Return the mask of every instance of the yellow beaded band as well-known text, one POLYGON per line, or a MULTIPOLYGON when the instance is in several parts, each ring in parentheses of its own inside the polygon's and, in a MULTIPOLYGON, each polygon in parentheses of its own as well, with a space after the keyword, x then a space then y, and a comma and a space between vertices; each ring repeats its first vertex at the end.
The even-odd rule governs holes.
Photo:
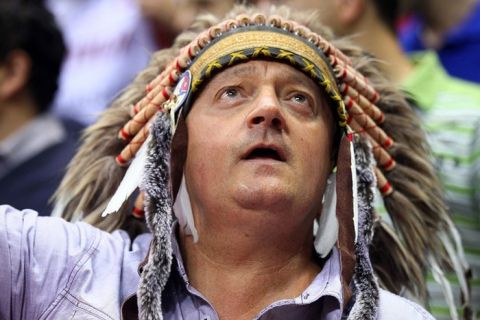
MULTIPOLYGON (((279 61, 286 63, 298 69, 306 74, 319 84, 333 101, 336 107, 340 126, 346 127, 347 113, 333 73, 327 62, 326 58, 320 50, 302 38, 298 37, 291 33, 275 28, 264 26, 241 27, 218 37, 201 52, 197 56, 188 68, 192 77, 191 93, 195 93, 201 85, 219 71, 236 64, 256 59, 279 61)), ((189 102, 184 107, 188 113, 189 102)))

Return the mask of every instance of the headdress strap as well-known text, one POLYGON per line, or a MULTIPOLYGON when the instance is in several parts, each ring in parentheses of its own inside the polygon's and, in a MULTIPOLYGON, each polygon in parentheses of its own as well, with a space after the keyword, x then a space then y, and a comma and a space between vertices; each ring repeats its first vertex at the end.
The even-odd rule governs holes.
POLYGON ((337 194, 337 218, 339 222, 338 245, 341 262, 341 272, 344 301, 349 301, 351 294, 351 290, 349 286, 353 275, 354 268, 356 261, 354 242, 355 233, 354 230, 353 209, 353 196, 352 192, 353 188, 351 171, 352 163, 356 159, 351 159, 351 152, 352 136, 348 135, 343 137, 340 143, 338 158, 336 182, 337 194))

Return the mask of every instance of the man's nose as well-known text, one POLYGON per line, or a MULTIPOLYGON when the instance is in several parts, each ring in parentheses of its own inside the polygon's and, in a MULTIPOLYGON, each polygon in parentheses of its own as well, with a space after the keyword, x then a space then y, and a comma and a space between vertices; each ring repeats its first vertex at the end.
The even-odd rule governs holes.
POLYGON ((280 131, 284 130, 286 125, 284 116, 283 116, 279 100, 276 94, 274 89, 262 89, 256 99, 253 101, 254 105, 247 117, 247 123, 249 128, 253 128, 257 126, 263 126, 267 129, 269 127, 280 131))

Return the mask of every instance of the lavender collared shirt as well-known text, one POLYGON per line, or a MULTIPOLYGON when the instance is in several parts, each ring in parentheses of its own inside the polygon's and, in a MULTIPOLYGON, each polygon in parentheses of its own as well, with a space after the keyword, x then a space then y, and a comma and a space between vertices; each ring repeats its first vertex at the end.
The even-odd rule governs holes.
POLYGON ((139 282, 137 267, 146 255, 151 238, 149 234, 141 235, 131 242, 126 232, 118 231, 110 234, 84 223, 69 223, 62 219, 50 217, 38 217, 37 213, 31 210, 19 211, 9 206, 0 206, 0 320, 73 319, 100 319, 105 320, 120 319, 120 305, 130 295, 135 293, 139 282))
MULTIPOLYGON (((325 263, 320 273, 316 276, 311 284, 298 296, 294 298, 279 300, 262 309, 255 318, 259 320, 292 319, 322 319, 329 320, 340 319, 343 304, 338 252, 336 248, 325 263)), ((173 254, 175 258, 172 267, 172 273, 169 279, 162 302, 163 306, 165 319, 184 319, 217 320, 218 316, 215 310, 205 297, 190 284, 176 238, 173 234, 172 239, 173 254)))
MULTIPOLYGON (((7 206, 0 206, 0 255, 2 263, 0 270, 0 319, 105 319, 120 319, 120 307, 127 297, 135 293, 139 282, 137 267, 146 255, 151 238, 149 234, 141 235, 131 242, 126 233, 119 230, 110 234, 83 223, 72 224, 58 218, 40 217, 32 210, 19 211, 7 206)), ((296 298, 277 301, 260 312, 256 318, 260 320, 291 319, 340 319, 342 300, 339 273, 340 266, 337 252, 333 251, 322 270, 302 294, 296 298)), ((172 272, 163 295, 164 319, 213 320, 219 318, 209 302, 189 283, 183 264, 177 242, 173 240, 175 256, 172 272)), ((380 289, 380 300, 377 319, 433 319, 424 309, 412 302, 380 289)))
MULTIPOLYGON (((338 250, 334 247, 322 269, 309 286, 298 296, 294 298, 276 301, 263 309, 256 315, 255 320, 306 319, 340 320, 343 310, 343 299, 340 275, 340 259, 338 250)), ((214 308, 202 294, 191 285, 188 278, 175 234, 172 231, 172 246, 174 258, 170 277, 162 300, 164 319, 218 320, 219 318, 214 308)), ((427 311, 413 302, 384 290, 380 289, 380 295, 377 319, 382 320, 406 319, 413 320, 420 319, 429 320, 435 320, 427 311)))

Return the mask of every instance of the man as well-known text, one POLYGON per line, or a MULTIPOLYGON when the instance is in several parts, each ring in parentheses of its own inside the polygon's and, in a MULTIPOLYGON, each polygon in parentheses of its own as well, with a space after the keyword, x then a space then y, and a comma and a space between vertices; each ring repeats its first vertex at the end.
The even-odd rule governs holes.
POLYGON ((106 233, 82 223, 73 225, 56 219, 37 219, 32 212, 9 214, 15 209, 5 208, 1 211, 0 252, 9 258, 5 271, 0 273, 3 291, 0 296, 2 318, 56 318, 71 316, 99 319, 120 317, 120 308, 125 319, 339 319, 343 316, 352 319, 431 319, 430 315, 416 304, 379 288, 368 252, 372 239, 381 257, 376 266, 384 287, 422 291, 422 262, 414 259, 388 226, 380 223, 374 225, 373 190, 376 182, 393 203, 402 200, 403 219, 431 231, 427 239, 415 239, 432 261, 446 257, 436 239, 447 231, 410 220, 420 212, 443 220, 438 184, 427 161, 423 135, 403 96, 388 86, 367 56, 354 47, 331 38, 318 24, 283 7, 266 15, 238 6, 224 22, 208 16, 198 19, 197 27, 180 36, 175 46, 154 56, 151 64, 89 131, 58 193, 58 210, 76 218, 82 215, 96 224, 102 212, 119 211, 106 220, 119 226, 129 210, 123 203, 143 179, 141 189, 145 194, 146 221, 152 234, 138 236, 131 244, 124 232, 106 233), (344 103, 355 96, 365 109, 352 101, 353 112, 347 114, 344 103), (371 83, 380 84, 378 93, 361 74, 369 74, 371 83), (364 127, 355 134, 346 122, 364 127), (147 257, 136 274, 137 264, 148 251, 147 257), (49 292, 40 290, 49 279, 49 292), (128 144, 116 139, 118 131, 128 144), (381 128, 368 121, 382 122, 381 128), (41 300, 35 298, 40 291, 44 294, 41 300), (148 82, 146 96, 141 92, 148 82), (404 182, 405 174, 413 185, 404 182))
POLYGON ((57 82, 65 52, 65 48, 62 36, 51 14, 43 6, 22 1, 8 1, 0 3, 0 31, 2 38, 0 45, 0 204, 8 203, 19 208, 30 208, 36 210, 42 215, 50 215, 52 207, 48 202, 60 182, 68 163, 75 152, 77 138, 80 127, 73 121, 62 121, 49 114, 50 106, 57 89, 57 82))
MULTIPOLYGON (((480 288, 477 281, 480 269, 478 270, 480 229, 478 228, 479 212, 480 177, 478 173, 480 162, 480 89, 477 85, 448 76, 434 52, 422 52, 409 56, 403 52, 395 34, 395 23, 407 1, 341 0, 319 1, 295 1, 295 5, 304 9, 308 7, 318 9, 321 20, 340 35, 352 35, 352 40, 383 61, 381 66, 387 77, 411 96, 427 131, 433 154, 436 168, 445 188, 447 202, 454 221, 460 232, 465 248, 468 253, 467 258, 473 268, 473 278, 472 285, 474 301, 472 305, 480 305, 480 288)), ((444 298, 445 288, 431 280, 430 285, 430 305, 436 317, 449 319, 458 317, 452 300, 444 298)), ((456 304, 461 305, 460 292, 466 288, 461 282, 454 291, 456 304)), ((448 7, 446 2, 439 7, 448 7)))

